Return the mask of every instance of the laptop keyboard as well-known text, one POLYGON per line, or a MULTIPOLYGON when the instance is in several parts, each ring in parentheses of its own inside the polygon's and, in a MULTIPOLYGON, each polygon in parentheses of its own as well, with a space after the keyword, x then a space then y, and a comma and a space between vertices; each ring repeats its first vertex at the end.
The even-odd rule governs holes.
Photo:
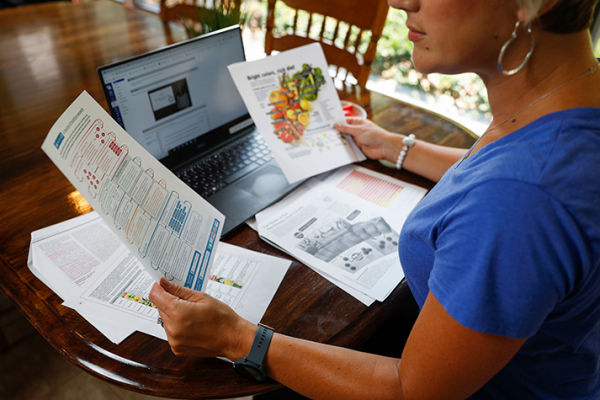
POLYGON ((202 160, 196 164, 177 173, 178 177, 200 194, 203 198, 207 198, 228 185, 258 168, 272 159, 273 155, 261 135, 257 132, 238 143, 237 142, 221 151, 202 160))

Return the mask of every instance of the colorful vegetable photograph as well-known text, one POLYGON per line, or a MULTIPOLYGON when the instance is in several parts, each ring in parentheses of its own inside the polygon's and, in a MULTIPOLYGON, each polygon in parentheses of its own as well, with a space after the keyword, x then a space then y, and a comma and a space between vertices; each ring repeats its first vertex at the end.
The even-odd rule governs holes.
POLYGON ((269 113, 271 117, 275 135, 285 143, 291 143, 300 141, 309 123, 309 117, 312 110, 311 103, 317 99, 320 87, 325 83, 325 79, 320 68, 313 68, 308 64, 303 64, 302 70, 296 72, 291 76, 284 72, 279 78, 280 89, 270 92, 269 99, 272 108, 269 113))

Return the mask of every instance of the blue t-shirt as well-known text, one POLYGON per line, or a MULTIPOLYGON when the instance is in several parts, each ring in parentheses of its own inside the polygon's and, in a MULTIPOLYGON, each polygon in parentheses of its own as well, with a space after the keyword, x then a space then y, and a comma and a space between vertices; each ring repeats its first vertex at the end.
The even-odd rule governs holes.
POLYGON ((600 399, 600 108, 578 108, 547 115, 529 125, 486 146, 463 162, 455 171, 451 168, 411 214, 404 225, 399 244, 400 259, 410 288, 421 307, 430 290, 452 317, 464 326, 477 331, 516 338, 529 338, 508 365, 480 390, 472 398, 543 399, 600 399))

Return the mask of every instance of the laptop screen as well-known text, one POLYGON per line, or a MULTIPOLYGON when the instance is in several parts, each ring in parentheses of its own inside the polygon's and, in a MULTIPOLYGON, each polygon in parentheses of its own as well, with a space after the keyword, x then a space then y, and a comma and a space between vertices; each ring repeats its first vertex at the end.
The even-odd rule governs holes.
POLYGON ((251 125, 252 121, 227 68, 229 64, 245 61, 240 28, 235 26, 106 66, 97 69, 100 77, 112 116, 122 127, 154 156, 168 165, 169 159, 181 160, 190 154, 197 153, 251 125))

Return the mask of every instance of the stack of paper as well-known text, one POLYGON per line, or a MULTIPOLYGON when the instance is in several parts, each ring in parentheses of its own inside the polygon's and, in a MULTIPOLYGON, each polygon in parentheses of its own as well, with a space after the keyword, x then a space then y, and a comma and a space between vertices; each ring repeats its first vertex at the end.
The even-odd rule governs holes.
POLYGON ((286 261, 219 243, 225 216, 181 181, 120 127, 87 93, 83 92, 56 121, 41 148, 97 212, 32 233, 29 266, 33 273, 65 300, 64 304, 76 310, 111 340, 118 343, 136 330, 166 339, 164 329, 157 323, 158 311, 147 298, 153 283, 163 277, 186 287, 207 292, 232 306, 239 314, 255 323, 259 322, 290 264, 286 261))
MULTIPOLYGON (((111 341, 118 344, 136 330, 167 340, 165 330, 157 323, 158 311, 148 298, 154 280, 139 261, 110 229, 97 213, 93 212, 32 233, 32 238, 27 265, 34 274, 64 300, 63 304, 77 311, 111 341)), ((221 242, 216 253, 206 288, 207 293, 231 306, 238 314, 254 323, 259 323, 291 263, 286 260, 251 251, 221 242)))
POLYGON ((304 263, 368 306, 376 300, 383 301, 404 277, 397 252, 398 236, 406 217, 424 196, 427 190, 357 166, 348 166, 332 172, 313 178, 286 198, 256 215, 256 222, 259 235, 263 238, 304 263))

